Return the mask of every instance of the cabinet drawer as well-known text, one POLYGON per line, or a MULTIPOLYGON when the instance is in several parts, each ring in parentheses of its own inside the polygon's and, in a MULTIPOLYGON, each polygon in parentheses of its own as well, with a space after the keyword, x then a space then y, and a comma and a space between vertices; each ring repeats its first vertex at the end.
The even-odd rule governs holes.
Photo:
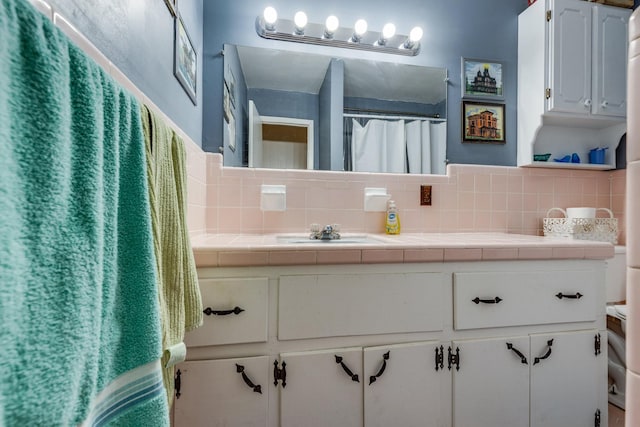
POLYGON ((267 330, 268 278, 230 278, 228 279, 200 279, 200 287, 205 314, 202 326, 186 334, 185 343, 190 347, 238 343, 257 342, 265 342, 267 338, 267 330))
POLYGON ((280 340, 339 336, 432 331, 442 330, 444 298, 444 275, 440 273, 412 273, 410 274, 345 274, 281 276, 279 286, 279 313, 278 336, 280 340))
POLYGON ((596 275, 591 271, 575 271, 529 272, 486 272, 454 273, 454 326, 456 330, 495 327, 589 321, 594 321, 596 317, 597 286, 596 275))

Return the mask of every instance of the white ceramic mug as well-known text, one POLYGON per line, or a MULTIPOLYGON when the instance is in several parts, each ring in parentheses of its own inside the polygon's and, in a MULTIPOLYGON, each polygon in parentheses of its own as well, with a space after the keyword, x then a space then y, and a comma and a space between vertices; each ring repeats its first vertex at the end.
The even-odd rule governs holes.
POLYGON ((566 215, 568 219, 586 218, 587 219, 595 218, 596 214, 596 208, 588 207, 571 207, 566 209, 566 215))
POLYGON ((573 219, 584 218, 591 219, 596 218, 596 213, 599 211, 604 211, 608 214, 610 218, 613 218, 613 214, 612 211, 606 208, 579 207, 574 207, 570 208, 566 208, 566 217, 569 219, 573 219))

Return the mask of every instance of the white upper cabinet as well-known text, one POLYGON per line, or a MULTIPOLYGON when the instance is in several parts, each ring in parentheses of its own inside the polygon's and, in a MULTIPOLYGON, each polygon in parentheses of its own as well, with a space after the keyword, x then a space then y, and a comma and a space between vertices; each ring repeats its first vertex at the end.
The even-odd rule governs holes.
POLYGON ((626 129, 626 86, 629 9, 601 5, 581 0, 539 0, 520 14, 518 21, 518 166, 525 166, 615 169, 615 150, 626 129), (606 148, 604 163, 590 163, 589 152, 596 148, 606 148), (575 153, 581 158, 579 163, 560 163, 553 161, 575 153), (550 160, 542 162, 534 161, 534 154, 551 154, 550 160))
POLYGON ((593 9, 593 52, 594 58, 592 72, 593 76, 592 95, 593 99, 592 110, 594 114, 626 117, 626 102, 627 61, 628 43, 628 25, 630 14, 629 9, 625 9, 609 7, 599 7, 593 9))
POLYGON ((596 6, 589 2, 574 0, 550 0, 550 8, 546 14, 549 24, 549 51, 548 98, 547 111, 564 112, 586 115, 593 114, 624 117, 626 113, 626 73, 627 41, 629 10, 620 8, 596 6))
POLYGON ((557 111, 584 114, 589 114, 591 110, 592 53, 591 42, 592 29, 591 4, 583 1, 563 0, 556 0, 551 2, 551 7, 547 15, 549 26, 549 58, 548 91, 548 111, 557 111))

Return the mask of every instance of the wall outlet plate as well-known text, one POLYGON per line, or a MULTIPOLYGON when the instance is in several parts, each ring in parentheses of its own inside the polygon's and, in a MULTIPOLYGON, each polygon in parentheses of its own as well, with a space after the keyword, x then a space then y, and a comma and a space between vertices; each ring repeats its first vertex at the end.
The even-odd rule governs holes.
POLYGON ((432 202, 432 186, 430 185, 421 185, 420 188, 420 205, 423 206, 431 206, 432 202))

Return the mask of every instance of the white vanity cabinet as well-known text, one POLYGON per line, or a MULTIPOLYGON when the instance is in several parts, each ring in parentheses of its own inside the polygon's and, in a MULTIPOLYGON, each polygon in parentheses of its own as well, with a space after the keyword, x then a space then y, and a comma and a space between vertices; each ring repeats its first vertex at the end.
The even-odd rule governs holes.
POLYGON ((598 383, 601 378, 600 372, 606 368, 606 357, 596 353, 595 342, 601 338, 598 330, 585 331, 454 341, 452 346, 460 359, 453 373, 453 426, 491 427, 495 426, 530 427, 552 426, 575 427, 594 425, 603 418, 601 397, 603 385, 598 383))
MULTIPOLYGON (((207 335, 188 347, 188 361, 177 366, 181 373, 180 397, 174 404, 174 426, 343 426, 431 426, 435 427, 530 426, 576 426, 607 425, 607 386, 604 269, 604 260, 549 260, 317 266, 294 266, 200 269, 201 287, 219 284, 226 299, 221 308, 252 307, 239 299, 229 299, 233 289, 260 302, 259 316, 264 322, 265 341, 248 332, 261 322, 255 321, 236 329, 233 344, 217 344, 215 336, 207 335)), ((205 306, 219 304, 213 290, 205 306)), ((244 313, 222 316, 226 321, 239 320, 244 313)))
POLYGON ((270 382, 270 359, 266 356, 227 359, 196 361, 188 361, 180 364, 176 372, 180 378, 180 387, 175 389, 179 391, 174 402, 174 426, 243 427, 268 427, 268 395, 270 382))
MULTIPOLYGON (((268 427, 269 386, 273 381, 271 377, 271 359, 265 355, 190 361, 179 364, 176 370, 176 396, 174 403, 174 426, 213 426, 268 427)), ((199 282, 205 316, 201 327, 186 334, 185 339, 189 352, 198 347, 267 342, 269 282, 267 277, 233 277, 229 278, 200 278, 199 282)))
POLYGON ((603 303, 603 279, 592 270, 569 268, 550 271, 488 271, 454 272, 454 328, 461 331, 479 328, 487 338, 453 341, 450 352, 454 351, 455 371, 453 375, 453 421, 456 426, 472 425, 477 427, 503 425, 516 426, 576 426, 597 425, 596 420, 601 420, 603 408, 606 404, 603 394, 606 388, 601 374, 607 370, 607 356, 602 354, 602 325, 596 321, 602 316, 603 303), (576 324, 565 328, 573 331, 537 333, 518 336, 497 336, 500 328, 521 325, 539 326, 545 324, 576 324))
POLYGON ((287 374, 286 387, 280 387, 280 418, 282 427, 308 426, 381 427, 400 424, 407 427, 416 426, 446 426, 449 418, 447 411, 449 398, 443 392, 443 385, 450 381, 450 372, 441 366, 436 366, 436 351, 441 351, 442 344, 435 342, 416 342, 411 343, 359 348, 346 348, 282 354, 279 361, 286 363, 287 374))
POLYGON ((518 16, 518 166, 526 166, 610 169, 615 167, 615 149, 625 131, 628 31, 629 9, 607 6, 581 0, 538 0, 518 16), (606 146, 604 164, 589 164, 589 150, 606 146), (557 163, 552 160, 573 153, 579 154, 580 163, 557 163), (545 162, 534 162, 532 155, 550 153, 552 158, 545 162))

